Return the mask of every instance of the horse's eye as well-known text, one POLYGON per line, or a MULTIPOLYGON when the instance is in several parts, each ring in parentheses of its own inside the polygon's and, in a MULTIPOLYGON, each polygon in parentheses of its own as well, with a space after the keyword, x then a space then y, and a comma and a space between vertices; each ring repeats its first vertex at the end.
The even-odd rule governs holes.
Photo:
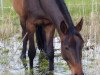
POLYGON ((66 50, 70 50, 68 49, 71 48, 71 45, 67 45, 69 46, 65 47, 66 50))
POLYGON ((68 50, 68 47, 65 47, 66 50, 68 50))

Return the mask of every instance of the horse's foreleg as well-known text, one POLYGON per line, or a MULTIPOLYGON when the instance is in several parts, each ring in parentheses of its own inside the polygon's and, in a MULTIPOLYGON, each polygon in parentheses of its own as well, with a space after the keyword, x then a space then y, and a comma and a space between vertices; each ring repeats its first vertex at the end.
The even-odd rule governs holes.
POLYGON ((46 50, 46 54, 48 58, 49 64, 49 71, 53 71, 54 69, 54 54, 53 43, 53 39, 55 28, 54 29, 53 25, 49 25, 51 26, 47 26, 45 27, 46 39, 46 48, 47 46, 46 50))
POLYGON ((28 52, 29 60, 30 69, 33 69, 33 60, 36 54, 36 51, 34 43, 34 34, 30 33, 29 36, 29 48, 28 52))
POLYGON ((27 47, 28 35, 25 33, 27 33, 26 30, 26 23, 25 19, 21 19, 20 17, 20 22, 22 29, 22 33, 23 43, 23 47, 22 52, 20 57, 22 61, 23 65, 25 68, 26 69, 27 69, 26 56, 27 47))
POLYGON ((34 20, 31 19, 27 20, 27 26, 26 26, 28 33, 29 46, 28 55, 29 59, 30 71, 32 71, 33 67, 33 60, 36 54, 36 51, 34 42, 34 38, 35 26, 33 25, 33 21, 34 20))

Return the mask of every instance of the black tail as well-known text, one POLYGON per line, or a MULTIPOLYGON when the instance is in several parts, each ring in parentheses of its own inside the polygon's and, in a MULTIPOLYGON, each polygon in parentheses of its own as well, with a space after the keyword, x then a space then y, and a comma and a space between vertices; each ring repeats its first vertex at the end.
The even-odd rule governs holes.
POLYGON ((39 50, 43 50, 45 45, 45 33, 42 25, 38 25, 40 26, 36 26, 36 39, 37 45, 39 49, 39 50))

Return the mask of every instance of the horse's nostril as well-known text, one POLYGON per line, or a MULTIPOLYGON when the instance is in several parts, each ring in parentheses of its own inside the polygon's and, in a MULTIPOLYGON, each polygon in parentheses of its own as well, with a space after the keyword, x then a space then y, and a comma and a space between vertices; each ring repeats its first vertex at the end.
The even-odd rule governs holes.
POLYGON ((68 47, 64 48, 67 50, 68 50, 68 47))
MULTIPOLYGON (((76 75, 81 75, 79 74, 73 74, 76 75)), ((84 75, 84 73, 80 74, 83 75, 84 75)))
POLYGON ((67 50, 69 50, 69 48, 67 47, 64 48, 67 50))

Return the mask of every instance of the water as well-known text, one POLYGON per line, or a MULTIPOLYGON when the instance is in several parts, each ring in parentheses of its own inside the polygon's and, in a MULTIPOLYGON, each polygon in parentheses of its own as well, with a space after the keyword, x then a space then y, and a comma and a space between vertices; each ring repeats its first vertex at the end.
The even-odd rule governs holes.
MULTIPOLYGON (((25 70, 24 69, 21 61, 20 58, 21 51, 22 47, 22 43, 19 39, 20 34, 19 36, 18 34, 14 36, 5 41, 0 41, 0 75, 28 75, 29 73, 26 74, 25 70)), ((83 61, 82 59, 83 64, 83 68, 85 75, 99 75, 100 73, 100 45, 97 45, 96 49, 95 50, 89 49, 91 50, 83 50, 83 61)), ((60 46, 60 41, 59 37, 56 37, 54 40, 55 56, 55 60, 54 58, 55 66, 54 64, 55 69, 54 71, 54 75, 70 75, 71 73, 65 61, 62 59, 60 51, 61 45, 60 46)), ((39 55, 39 50, 37 50, 37 52, 36 56, 34 60, 34 74, 37 75, 42 75, 42 74, 40 74, 38 65, 39 55)), ((44 73, 43 75, 46 75, 44 73)), ((27 60, 28 62, 28 57, 27 60)))

